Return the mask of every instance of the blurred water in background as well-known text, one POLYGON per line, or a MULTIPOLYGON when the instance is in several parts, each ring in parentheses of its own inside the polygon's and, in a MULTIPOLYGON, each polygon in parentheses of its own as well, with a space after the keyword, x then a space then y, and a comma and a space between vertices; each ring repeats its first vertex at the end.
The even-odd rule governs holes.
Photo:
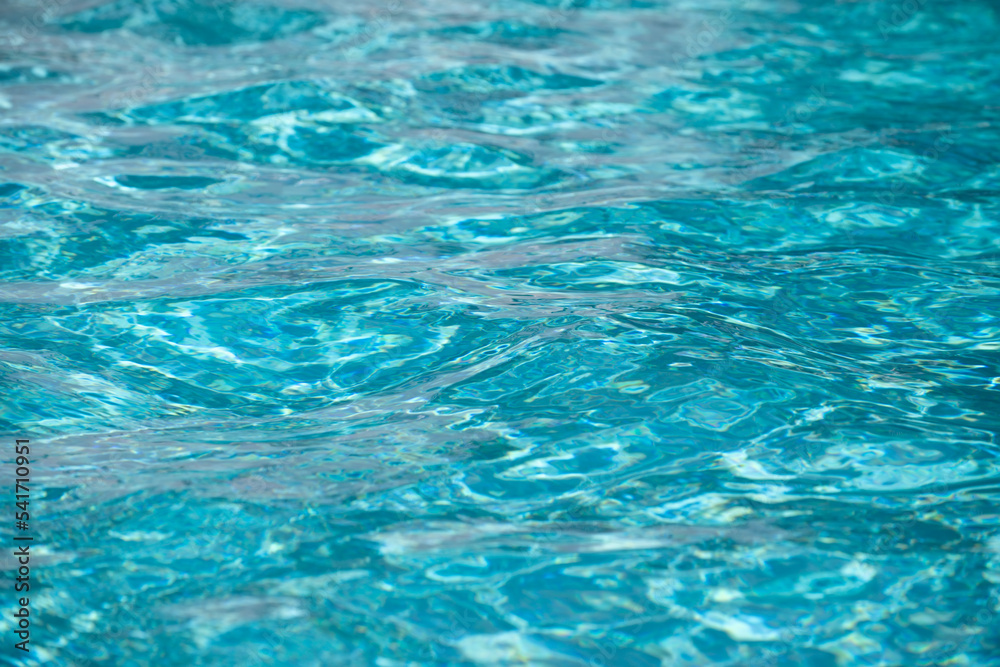
MULTIPOLYGON (((555 666, 1000 665, 1000 394, 1000 74, 1000 6, 984 0, 879 2, 792 0, 359 1, 3 0, 0 11, 0 357, 3 433, 33 439, 33 653, 3 658, 13 665, 538 665, 555 666)), ((0 633, 11 645, 11 615, 2 615, 0 633)))

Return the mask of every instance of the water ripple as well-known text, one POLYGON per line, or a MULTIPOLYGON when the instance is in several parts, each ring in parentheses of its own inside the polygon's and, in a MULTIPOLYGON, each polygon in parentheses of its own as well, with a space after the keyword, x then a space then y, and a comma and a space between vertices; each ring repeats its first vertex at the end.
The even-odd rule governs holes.
POLYGON ((589 0, 387 2, 122 0, 9 1, 0 20, 0 372, 3 432, 32 440, 40 591, 32 592, 33 652, 14 664, 487 665, 996 665, 999 608, 1000 246, 996 3, 589 0))

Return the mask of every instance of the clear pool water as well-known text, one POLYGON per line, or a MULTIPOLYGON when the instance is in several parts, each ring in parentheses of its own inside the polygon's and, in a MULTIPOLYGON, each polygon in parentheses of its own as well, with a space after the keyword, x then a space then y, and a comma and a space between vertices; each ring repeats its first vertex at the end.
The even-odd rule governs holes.
MULTIPOLYGON (((1000 666, 1000 115, 1000 4, 983 0, 820 1, 448 0, 197 2, 193 0, 4 0, 0 14, 0 359, 5 485, 13 489, 13 438, 32 439, 32 653, 13 651, 12 582, 4 584, 3 659, 7 665, 679 666, 1000 666)), ((15 534, 12 511, 0 528, 6 546, 15 534)), ((4 576, 16 570, 5 545, 4 576)))

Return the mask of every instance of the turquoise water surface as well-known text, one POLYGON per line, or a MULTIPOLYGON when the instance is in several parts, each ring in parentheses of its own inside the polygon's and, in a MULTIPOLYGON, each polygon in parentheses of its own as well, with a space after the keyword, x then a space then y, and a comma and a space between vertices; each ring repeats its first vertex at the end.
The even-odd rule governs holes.
POLYGON ((31 439, 31 653, 14 650, 14 507, 3 525, 2 665, 544 666, 548 667, 1000 666, 1000 4, 986 0, 869 2, 822 0, 390 0, 347 2, 316 0, 1 0, 0 23, 0 367, 5 488, 13 505, 15 437, 31 439))

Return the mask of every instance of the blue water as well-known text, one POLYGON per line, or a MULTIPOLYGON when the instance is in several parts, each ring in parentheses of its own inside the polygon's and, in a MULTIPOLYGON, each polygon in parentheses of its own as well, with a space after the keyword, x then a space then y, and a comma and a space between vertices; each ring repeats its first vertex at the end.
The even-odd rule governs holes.
MULTIPOLYGON (((1000 4, 986 0, 871 2, 800 0, 357 1, 3 0, 0 6, 0 336, 4 487, 14 489, 13 438, 32 439, 32 652, 13 651, 12 550, 4 546, 3 665, 588 666, 1000 666, 1000 4)), ((5 546, 15 533, 12 508, 0 527, 5 546)))

